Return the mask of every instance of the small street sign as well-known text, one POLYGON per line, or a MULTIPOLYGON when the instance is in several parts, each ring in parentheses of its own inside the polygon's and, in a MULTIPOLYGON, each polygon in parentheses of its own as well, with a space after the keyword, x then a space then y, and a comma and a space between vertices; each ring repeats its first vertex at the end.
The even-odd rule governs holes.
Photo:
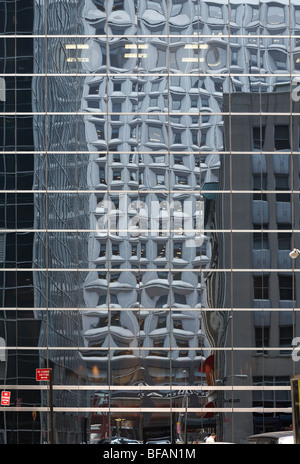
POLYGON ((50 379, 50 373, 51 369, 46 369, 47 368, 43 369, 36 369, 36 381, 49 381, 50 379))
POLYGON ((7 391, 2 391, 1 396, 1 405, 8 405, 10 404, 10 400, 11 392, 7 391))

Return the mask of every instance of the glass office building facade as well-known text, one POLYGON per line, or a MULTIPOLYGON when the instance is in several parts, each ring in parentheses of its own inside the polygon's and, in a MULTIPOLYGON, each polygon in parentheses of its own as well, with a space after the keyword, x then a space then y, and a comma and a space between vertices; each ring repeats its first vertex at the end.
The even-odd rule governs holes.
POLYGON ((299 260, 290 258, 290 250, 300 247, 299 233, 300 117, 300 5, 294 0, 0 0, 0 161, 0 277, 1 307, 0 360, 1 389, 11 392, 10 405, 0 405, 0 443, 104 443, 119 438, 145 442, 164 438, 172 443, 196 443, 213 432, 219 441, 242 443, 253 433, 290 429, 292 422, 290 376, 300 373, 294 346, 299 331, 299 260), (36 369, 51 368, 53 384, 36 380, 36 369))

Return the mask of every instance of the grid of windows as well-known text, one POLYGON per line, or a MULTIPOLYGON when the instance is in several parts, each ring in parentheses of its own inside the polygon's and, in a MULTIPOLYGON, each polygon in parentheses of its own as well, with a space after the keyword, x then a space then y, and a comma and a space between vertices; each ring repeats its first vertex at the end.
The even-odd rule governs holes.
POLYGON ((300 24, 296 1, 164 0, 34 0, 0 1, 0 137, 2 141, 0 179, 0 245, 1 337, 0 370, 2 388, 12 387, 13 403, 4 409, 5 420, 0 423, 0 439, 4 444, 14 441, 14 414, 20 414, 19 442, 81 443, 115 439, 144 441, 162 438, 175 442, 200 442, 207 433, 215 432, 219 441, 242 443, 265 423, 274 430, 286 427, 291 420, 288 378, 300 369, 291 356, 292 339, 298 334, 298 262, 290 259, 289 251, 299 246, 299 151, 300 129, 298 88, 300 24), (52 368, 55 436, 51 435, 48 388, 36 387, 35 368, 52 368), (270 389, 272 400, 265 402, 264 394, 270 389), (279 402, 278 384, 286 397, 279 402))

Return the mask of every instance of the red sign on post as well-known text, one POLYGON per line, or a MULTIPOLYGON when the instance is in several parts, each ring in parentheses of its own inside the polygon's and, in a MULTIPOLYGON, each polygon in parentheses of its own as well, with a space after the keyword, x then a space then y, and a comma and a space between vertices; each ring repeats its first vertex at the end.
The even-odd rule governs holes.
POLYGON ((1 398, 1 405, 8 405, 10 404, 10 400, 11 392, 6 391, 2 391, 1 398))
POLYGON ((50 373, 51 369, 36 369, 36 381, 49 381, 50 379, 50 373))

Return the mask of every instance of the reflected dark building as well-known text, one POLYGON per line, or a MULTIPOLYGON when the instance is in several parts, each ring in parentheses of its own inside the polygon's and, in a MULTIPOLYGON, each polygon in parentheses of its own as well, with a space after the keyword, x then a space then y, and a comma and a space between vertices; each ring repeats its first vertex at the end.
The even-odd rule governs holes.
MULTIPOLYGON (((234 270, 228 276, 225 288, 225 307, 233 308, 230 335, 233 345, 253 349, 228 355, 228 364, 234 366, 244 365, 243 372, 248 375, 248 384, 254 387, 252 391, 238 391, 228 397, 234 401, 241 400, 250 406, 263 410, 249 413, 246 422, 244 416, 239 425, 242 435, 287 429, 292 423, 291 412, 285 411, 291 402, 290 392, 286 391, 292 373, 300 370, 291 358, 291 342, 299 324, 299 317, 296 309, 299 304, 297 265, 289 256, 290 250, 298 246, 299 212, 299 115, 299 103, 291 100, 291 94, 275 86, 273 93, 237 93, 230 96, 231 111, 241 115, 224 117, 225 149, 230 152, 230 161, 221 163, 220 178, 225 180, 221 186, 223 190, 240 192, 235 194, 229 193, 217 201, 218 221, 217 228, 233 230, 233 234, 224 232, 221 245, 225 253, 219 257, 219 267, 234 270), (263 386, 267 389, 263 392, 254 389, 263 386), (245 292, 237 292, 237 288, 244 288, 245 292), (248 215, 242 214, 245 210, 250 211, 248 215)), ((229 111, 229 95, 224 95, 224 113, 229 111)))
MULTIPOLYGON (((33 188, 35 192, 35 235, 33 253, 35 300, 35 316, 41 323, 39 343, 39 368, 52 368, 53 382, 53 423, 54 431, 53 442, 59 444, 87 443, 88 415, 79 409, 90 406, 90 390, 80 388, 87 385, 88 379, 85 363, 78 348, 82 345, 82 319, 79 309, 84 305, 82 289, 85 277, 84 269, 88 269, 88 228, 89 194, 80 192, 88 189, 87 176, 89 157, 85 154, 86 148, 84 122, 83 117, 75 114, 79 110, 76 96, 82 94, 83 78, 65 76, 45 79, 43 73, 70 72, 67 59, 61 60, 60 54, 64 49, 59 38, 54 38, 47 46, 47 65, 45 61, 45 42, 38 39, 34 39, 35 67, 35 75, 32 86, 34 110, 36 114, 34 120, 35 159, 33 188), (56 389, 56 385, 65 385, 68 390, 56 389), (63 413, 69 408, 75 408, 75 412, 63 413), (71 116, 65 115, 66 111, 70 112, 71 116)), ((64 11, 63 2, 53 2, 47 5, 47 30, 49 35, 66 34, 73 34, 77 25, 77 32, 82 33, 79 19, 83 9, 79 4, 76 10, 69 4, 64 11)), ((36 4, 34 23, 35 33, 44 33, 45 17, 44 3, 36 4)), ((49 412, 41 414, 42 426, 42 439, 48 441, 50 436, 43 431, 49 431, 49 412)), ((49 407, 49 391, 42 391, 41 407, 49 407)))
MULTIPOLYGON (((0 282, 1 308, 1 359, 0 363, 2 388, 12 384, 11 403, 12 408, 20 407, 18 411, 8 410, 1 413, 0 443, 40 443, 40 424, 39 417, 33 418, 32 411, 22 411, 22 406, 33 408, 40 403, 40 394, 38 390, 25 388, 35 384, 35 369, 38 364, 38 343, 40 323, 34 318, 34 294, 32 265, 34 210, 34 201, 32 192, 34 161, 33 121, 31 99, 32 79, 30 75, 33 71, 33 40, 29 39, 25 48, 20 40, 1 39, 0 56, 1 75, 11 73, 12 77, 5 77, 5 86, 0 103, 0 111, 5 114, 0 117, 1 162, 0 173, 0 221, 1 225, 0 240, 0 255, 1 269, 0 282), (25 77, 20 77, 15 73, 24 73, 25 77), (26 117, 17 113, 29 113, 26 117), (26 385, 24 390, 21 385, 26 385)), ((33 2, 29 1, 0 2, 1 33, 5 35, 18 34, 31 34, 33 29, 32 21, 34 8, 33 2)))
MULTIPOLYGON (((300 11, 296 3, 178 0, 37 0, 32 4, 17 1, 0 3, 5 20, 1 30, 4 52, 1 61, 6 90, 1 127, 3 133, 0 254, 3 263, 1 276, 3 344, 11 348, 0 352, 4 385, 20 384, 21 369, 28 369, 25 384, 33 383, 35 367, 53 369, 54 443, 80 443, 131 439, 143 441, 163 438, 175 443, 200 441, 214 431, 219 439, 241 443, 252 433, 289 427, 289 377, 297 368, 291 358, 291 344, 297 330, 297 261, 291 262, 288 251, 297 246, 299 177, 298 159, 299 141, 298 104, 292 101, 293 77, 299 70, 300 11), (34 355, 19 365, 30 346, 34 355), (16 10, 20 15, 17 23, 13 20, 16 10)), ((27 392, 35 429, 34 442, 48 442, 51 425, 48 385, 27 392)), ((12 415, 21 417, 23 401, 4 410, 9 422, 2 422, 3 442, 25 442, 29 439, 12 415)))

